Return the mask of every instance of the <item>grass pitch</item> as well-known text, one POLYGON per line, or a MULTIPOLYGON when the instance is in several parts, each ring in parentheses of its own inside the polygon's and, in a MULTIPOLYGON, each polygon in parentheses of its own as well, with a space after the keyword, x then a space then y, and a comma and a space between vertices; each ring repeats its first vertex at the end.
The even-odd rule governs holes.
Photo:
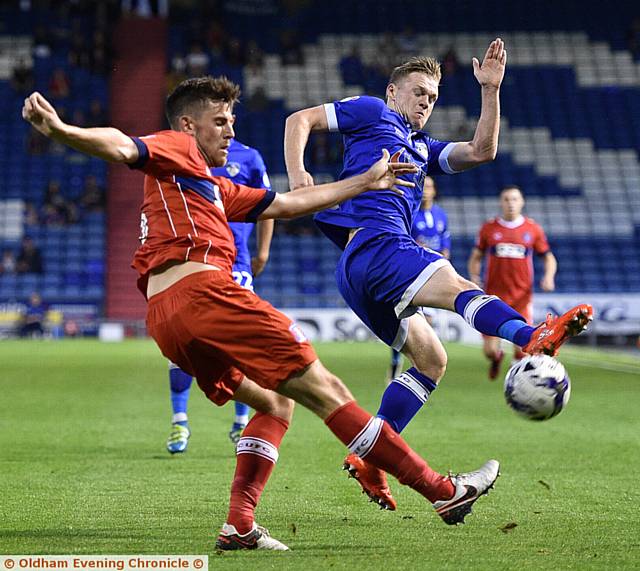
MULTIPOLYGON (((382 512, 369 503, 340 468, 345 451, 317 418, 299 407, 281 449, 280 459, 258 510, 258 520, 293 550, 287 553, 254 552, 215 554, 213 540, 226 515, 228 492, 234 466, 234 451, 226 436, 233 413, 232 408, 216 409, 194 387, 189 409, 192 435, 188 453, 171 458, 164 449, 170 418, 166 362, 152 343, 141 340, 109 345, 91 341, 33 342, 0 342, 0 388, 3 400, 0 421, 0 554, 210 554, 210 569, 481 569, 636 569, 640 567, 640 539, 638 475, 640 471, 640 366, 637 359, 568 347, 562 355, 573 381, 571 402, 561 416, 540 424, 519 419, 503 402, 501 382, 489 383, 485 376, 486 365, 478 348, 449 345, 449 370, 439 389, 403 435, 438 471, 474 469, 492 456, 502 461, 502 474, 493 493, 478 502, 465 527, 447 528, 422 498, 392 481, 399 508, 397 512, 382 512)), ((317 345, 325 364, 347 382, 363 406, 375 413, 382 390, 389 351, 379 343, 317 345)))

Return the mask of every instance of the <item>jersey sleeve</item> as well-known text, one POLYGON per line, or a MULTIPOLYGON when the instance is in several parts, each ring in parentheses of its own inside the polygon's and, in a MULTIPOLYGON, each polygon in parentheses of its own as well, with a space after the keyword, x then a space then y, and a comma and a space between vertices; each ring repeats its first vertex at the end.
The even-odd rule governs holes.
POLYGON ((224 207, 227 220, 235 222, 256 222, 258 217, 274 200, 276 193, 272 191, 261 188, 254 188, 239 184, 234 183, 228 179, 221 177, 216 179, 224 207))
POLYGON ((546 236, 544 231, 541 226, 536 224, 536 237, 533 246, 534 251, 539 255, 543 255, 550 251, 550 247, 546 236))
POLYGON ((129 165, 130 168, 140 170, 146 174, 159 178, 173 174, 197 173, 207 168, 200 154, 193 138, 185 133, 173 131, 162 131, 151 135, 140 137, 131 137, 138 149, 139 155, 137 161, 129 165))
POLYGON ((449 155, 457 143, 448 141, 441 141, 427 136, 426 140, 429 151, 428 158, 428 175, 436 174, 455 174, 459 172, 450 167, 448 159, 449 155))
POLYGON ((271 192, 271 185, 264 161, 261 155, 257 150, 254 154, 254 159, 251 171, 251 177, 250 186, 257 188, 264 188, 271 192))
POLYGON ((352 133, 371 126, 379 122, 386 104, 379 98, 367 96, 356 96, 347 98, 331 103, 325 104, 324 107, 327 118, 328 126, 330 131, 337 131, 341 133, 352 133))
POLYGON ((475 247, 484 253, 488 247, 488 242, 487 238, 488 234, 488 227, 486 223, 480 228, 476 241, 475 247))

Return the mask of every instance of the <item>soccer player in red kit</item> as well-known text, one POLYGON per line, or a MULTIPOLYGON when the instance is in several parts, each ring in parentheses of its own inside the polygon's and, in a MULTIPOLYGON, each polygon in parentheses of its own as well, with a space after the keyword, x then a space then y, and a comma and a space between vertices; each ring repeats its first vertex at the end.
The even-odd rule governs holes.
MULTIPOLYGON (((468 270, 472 281, 481 284, 480 270, 483 258, 486 256, 487 261, 484 284, 486 292, 499 297, 525 317, 528 323, 532 323, 532 302, 534 274, 532 259, 534 253, 542 257, 544 264, 544 274, 539 285, 545 291, 553 291, 555 287, 555 276, 557 269, 556 258, 550 250, 544 231, 534 220, 523 216, 524 198, 520 189, 516 186, 507 186, 500 192, 500 203, 502 215, 486 222, 480 229, 477 241, 468 262, 468 270)), ((504 353, 500 347, 500 339, 496 337, 483 336, 483 349, 486 356, 491 362, 488 375, 492 381, 498 376, 504 353)), ((514 355, 518 359, 524 356, 519 347, 515 346, 514 355)))
POLYGON ((397 177, 417 170, 414 165, 390 162, 388 152, 365 172, 339 182, 303 188, 284 194, 248 187, 211 175, 210 168, 224 165, 233 131, 233 106, 239 95, 239 87, 225 78, 200 77, 183 81, 167 99, 166 109, 172 129, 133 139, 115 128, 81 128, 63 123, 50 103, 38 92, 27 97, 21 114, 41 133, 74 149, 111 162, 124 163, 145 173, 144 198, 141 210, 141 243, 132 262, 140 276, 137 284, 148 299, 147 328, 165 356, 195 378, 209 399, 219 405, 236 398, 257 410, 238 441, 236 470, 231 488, 229 513, 216 542, 218 549, 288 549, 254 521, 254 511, 278 456, 278 448, 291 420, 294 400, 314 412, 349 449, 379 469, 387 471, 428 499, 447 524, 462 523, 476 500, 490 489, 498 476, 499 463, 491 459, 476 471, 447 477, 432 470, 383 419, 375 418, 359 407, 343 382, 324 368, 300 330, 287 317, 234 281, 231 272, 235 251, 228 222, 301 216, 331 206, 365 192, 413 185, 397 177))

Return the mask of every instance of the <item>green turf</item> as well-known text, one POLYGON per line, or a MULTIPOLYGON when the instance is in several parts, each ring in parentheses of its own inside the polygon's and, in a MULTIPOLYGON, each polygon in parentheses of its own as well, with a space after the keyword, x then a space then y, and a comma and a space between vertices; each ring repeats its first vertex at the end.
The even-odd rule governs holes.
MULTIPOLYGON (((106 345, 91 341, 26 342, 0 342, 0 386, 3 402, 0 417, 0 553, 98 554, 137 553, 210 554, 210 569, 432 569, 639 569, 640 538, 638 476, 640 469, 639 437, 640 367, 635 360, 588 351, 570 348, 565 355, 573 383, 572 401, 562 415, 546 423, 532 423, 516 417, 503 402, 501 384, 485 381, 485 364, 477 348, 449 345, 450 363, 442 386, 406 431, 404 437, 440 471, 473 469, 492 456, 502 461, 502 476, 491 495, 479 501, 464 527, 451 528, 444 525, 420 496, 393 483, 400 510, 382 513, 366 500, 339 469, 345 451, 317 418, 298 408, 290 431, 282 444, 280 460, 258 510, 258 520, 293 549, 288 553, 247 552, 216 555, 212 548, 215 533, 225 518, 234 454, 226 436, 233 409, 216 409, 195 389, 189 406, 193 436, 187 454, 172 458, 163 450, 170 419, 166 363, 151 342, 135 341, 106 345), (623 362, 622 372, 597 368, 600 362, 611 369, 623 362)), ((328 367, 344 378, 365 407, 375 411, 382 389, 388 351, 381 344, 319 344, 319 352, 328 367)))

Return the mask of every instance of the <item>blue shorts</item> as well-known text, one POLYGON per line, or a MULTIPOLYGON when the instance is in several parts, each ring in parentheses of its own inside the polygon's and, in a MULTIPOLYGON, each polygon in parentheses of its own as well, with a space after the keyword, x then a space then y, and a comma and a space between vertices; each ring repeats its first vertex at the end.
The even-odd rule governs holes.
POLYGON ((375 229, 363 228, 357 232, 342 254, 336 269, 336 278, 339 289, 345 301, 364 323, 386 344, 399 351, 404 345, 408 332, 408 324, 405 319, 419 310, 410 303, 421 288, 438 269, 450 263, 438 253, 419 246, 411 236, 402 234, 381 232, 375 229))

